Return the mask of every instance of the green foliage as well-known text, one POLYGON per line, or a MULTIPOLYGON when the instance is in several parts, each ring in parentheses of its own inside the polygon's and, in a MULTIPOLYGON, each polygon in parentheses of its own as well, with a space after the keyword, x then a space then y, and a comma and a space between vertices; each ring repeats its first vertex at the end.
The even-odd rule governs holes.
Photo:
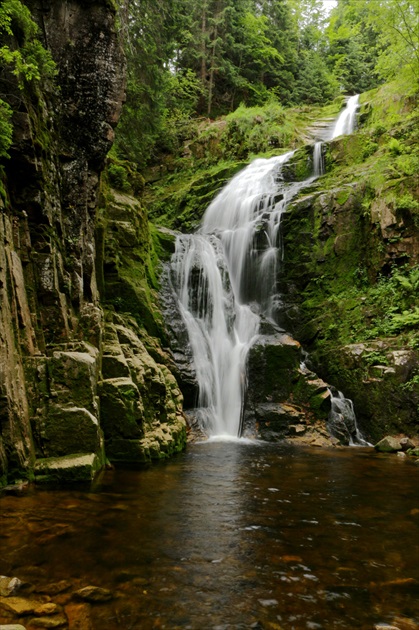
POLYGON ((29 9, 19 0, 4 0, 0 6, 0 35, 9 36, 11 43, 0 48, 0 61, 7 66, 11 67, 13 72, 18 78, 20 87, 23 88, 24 82, 38 81, 43 77, 55 75, 55 65, 49 53, 36 37, 38 33, 38 27, 32 19, 29 9))
POLYGON ((392 156, 400 155, 402 152, 402 146, 399 140, 398 139, 393 137, 389 141, 387 146, 388 150, 392 156))
MULTIPOLYGON (((19 88, 23 91, 26 86, 54 76, 56 71, 54 63, 49 52, 45 49, 37 38, 38 28, 31 16, 29 9, 19 0, 4 0, 0 5, 0 37, 6 42, 0 48, 0 63, 3 67, 0 77, 8 71, 17 77, 19 88)), ((0 158, 7 158, 12 141, 13 128, 12 123, 12 109, 7 102, 8 96, 7 92, 2 93, 0 87, 0 158)), ((7 85, 7 79, 3 84, 7 85)))
POLYGON ((12 114, 12 110, 10 106, 4 101, 0 99, 0 158, 8 158, 8 149, 10 148, 12 141, 13 128, 11 120, 12 114))
POLYGON ((402 75, 418 86, 419 74, 419 7, 417 3, 413 3, 408 0, 386 0, 379 3, 368 3, 370 15, 369 22, 378 33, 379 55, 376 66, 377 72, 386 80, 402 75))
POLYGON ((130 190, 130 185, 127 178, 127 171, 123 166, 115 164, 111 164, 107 169, 109 180, 110 185, 117 190, 124 191, 126 192, 130 190))
POLYGON ((247 157, 252 154, 260 154, 276 148, 289 146, 295 132, 292 119, 287 117, 285 110, 280 104, 273 100, 264 107, 255 107, 249 108, 242 104, 237 110, 226 117, 227 127, 222 140, 227 155, 232 155, 240 157, 247 157))

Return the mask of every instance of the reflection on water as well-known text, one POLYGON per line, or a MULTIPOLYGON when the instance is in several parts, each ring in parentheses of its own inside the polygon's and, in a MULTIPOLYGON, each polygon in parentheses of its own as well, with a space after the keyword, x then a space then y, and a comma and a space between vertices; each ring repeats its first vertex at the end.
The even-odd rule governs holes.
POLYGON ((113 590, 113 601, 92 606, 93 630, 168 628, 212 629, 265 628, 288 630, 350 628, 373 628, 375 623, 392 623, 396 617, 419 621, 419 498, 418 493, 419 467, 394 456, 378 456, 368 449, 307 450, 275 445, 214 442, 190 446, 186 453, 168 462, 143 471, 107 471, 93 489, 47 491, 33 488, 24 497, 5 496, 0 499, 0 574, 16 576, 40 586, 65 579, 71 582, 70 591, 90 583, 113 590))

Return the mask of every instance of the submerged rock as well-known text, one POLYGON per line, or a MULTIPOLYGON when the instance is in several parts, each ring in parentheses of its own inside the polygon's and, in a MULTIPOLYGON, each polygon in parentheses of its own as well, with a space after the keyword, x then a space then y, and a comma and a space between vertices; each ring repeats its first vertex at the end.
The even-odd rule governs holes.
POLYGON ((12 595, 21 587, 22 583, 18 578, 14 577, 13 578, 5 576, 0 576, 0 597, 8 597, 12 595))
POLYGON ((78 590, 74 593, 74 597, 77 599, 89 602, 105 602, 111 600, 113 597, 112 593, 110 590, 100 587, 91 585, 78 590))

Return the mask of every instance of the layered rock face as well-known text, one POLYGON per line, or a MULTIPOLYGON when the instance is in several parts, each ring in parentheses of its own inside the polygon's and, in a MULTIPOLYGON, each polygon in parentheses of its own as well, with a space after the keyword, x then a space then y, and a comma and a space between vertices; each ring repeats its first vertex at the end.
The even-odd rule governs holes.
MULTIPOLYGON (((54 88, 20 94, 17 85, 7 88, 14 111, 14 138, 10 159, 5 163, 7 198, 0 202, 0 481, 5 482, 24 475, 41 479, 52 475, 58 479, 89 479, 105 461, 103 425, 107 426, 106 409, 109 404, 108 390, 102 383, 103 336, 105 324, 97 278, 103 283, 103 257, 97 255, 97 216, 99 181, 106 155, 111 146, 124 97, 124 58, 115 24, 116 16, 111 3, 104 0, 91 2, 61 0, 52 2, 26 2, 41 29, 44 44, 57 64, 58 74, 54 88), (104 410, 100 412, 100 392, 106 392, 104 410)), ((122 376, 127 380, 133 375, 133 388, 148 380, 141 372, 162 370, 149 366, 152 360, 133 334, 134 349, 125 363, 134 362, 122 376), (142 360, 148 365, 140 369, 142 360)), ((179 415, 179 400, 172 376, 158 374, 162 384, 158 407, 173 399, 174 419, 179 415)), ((126 458, 138 461, 164 455, 160 443, 170 452, 165 436, 151 453, 148 442, 139 456, 126 458)), ((135 438, 147 438, 143 414, 134 417, 138 427, 135 438)), ((144 237, 134 226, 131 231, 134 241, 144 237)), ((175 434, 185 433, 182 421, 178 419, 175 434)), ((168 419, 161 414, 150 419, 150 424, 168 419)), ((104 234, 102 230, 99 250, 103 249, 104 234)), ((117 332, 109 324, 111 336, 117 332)))
MULTIPOLYGON (((310 193, 291 204, 282 221, 286 254, 281 272, 285 298, 283 322, 309 352, 312 363, 317 372, 353 400, 360 427, 369 441, 376 441, 388 433, 417 435, 419 392, 416 376, 419 364, 419 355, 414 333, 417 325, 407 319, 411 310, 414 316, 415 297, 406 279, 406 288, 394 304, 383 291, 392 274, 409 266, 413 278, 418 257, 419 238, 416 224, 408 211, 396 212, 393 204, 378 196, 369 203, 369 192, 362 178, 353 183, 310 193), (380 319, 374 307, 374 300, 388 299, 387 314, 380 319), (386 298, 380 296, 380 285, 386 298)), ((344 153, 345 141, 340 140, 328 149, 337 161, 339 152, 344 153)), ((348 138, 345 145, 360 143, 366 139, 348 138)))

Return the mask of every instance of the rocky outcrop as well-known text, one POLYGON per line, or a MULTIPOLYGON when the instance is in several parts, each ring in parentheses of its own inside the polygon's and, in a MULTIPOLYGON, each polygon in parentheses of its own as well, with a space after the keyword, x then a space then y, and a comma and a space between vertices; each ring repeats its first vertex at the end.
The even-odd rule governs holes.
POLYGON ((129 321, 119 316, 109 314, 105 329, 105 340, 103 349, 102 379, 100 387, 101 423, 104 432, 106 454, 113 462, 123 462, 132 464, 147 463, 152 460, 164 458, 182 450, 186 443, 186 424, 182 409, 183 397, 176 381, 170 370, 164 365, 155 361, 147 350, 141 338, 141 331, 133 320, 129 321))
POLYGON ((248 436, 254 435, 266 440, 287 439, 309 445, 322 446, 332 446, 339 442, 331 435, 327 428, 327 423, 331 409, 331 397, 329 386, 306 368, 302 361, 303 357, 301 345, 288 334, 271 330, 271 334, 260 336, 250 349, 247 362, 247 388, 243 412, 243 433, 248 436))
POLYGON ((284 298, 280 321, 308 350, 314 368, 324 379, 333 384, 353 400, 360 427, 367 439, 374 442, 391 432, 417 435, 419 388, 417 377, 419 358, 415 331, 417 327, 417 292, 415 288, 419 247, 414 181, 411 177, 397 175, 398 162, 386 154, 386 162, 364 161, 368 155, 368 147, 379 148, 366 132, 331 142, 326 153, 328 168, 347 177, 318 181, 312 189, 290 204, 282 223, 285 253, 280 280, 284 298), (382 174, 378 169, 392 162, 394 179, 387 182, 385 188, 375 186, 382 174))
POLYGON ((134 200, 99 194, 101 175, 124 99, 124 59, 117 29, 113 2, 70 0, 38 2, 26 2, 39 26, 41 35, 57 66, 56 84, 22 92, 12 82, 3 92, 9 94, 13 108, 18 100, 20 109, 14 113, 14 137, 9 160, 4 163, 6 196, 0 199, 0 485, 21 477, 39 480, 90 480, 105 461, 105 457, 139 462, 163 456, 181 448, 185 440, 185 429, 180 410, 181 396, 169 369, 171 359, 145 331, 163 336, 161 321, 152 299, 150 286, 156 283, 150 255, 150 236, 146 217, 134 200), (114 320, 112 312, 105 323, 103 301, 108 309, 131 313, 133 321, 114 320), (147 347, 138 337, 141 331, 147 338, 147 347), (123 456, 125 445, 131 449, 130 455, 123 456), (122 415, 106 417, 116 411, 122 415), (120 417, 121 427, 114 426, 120 417), (121 439, 117 447, 116 433, 121 439))

